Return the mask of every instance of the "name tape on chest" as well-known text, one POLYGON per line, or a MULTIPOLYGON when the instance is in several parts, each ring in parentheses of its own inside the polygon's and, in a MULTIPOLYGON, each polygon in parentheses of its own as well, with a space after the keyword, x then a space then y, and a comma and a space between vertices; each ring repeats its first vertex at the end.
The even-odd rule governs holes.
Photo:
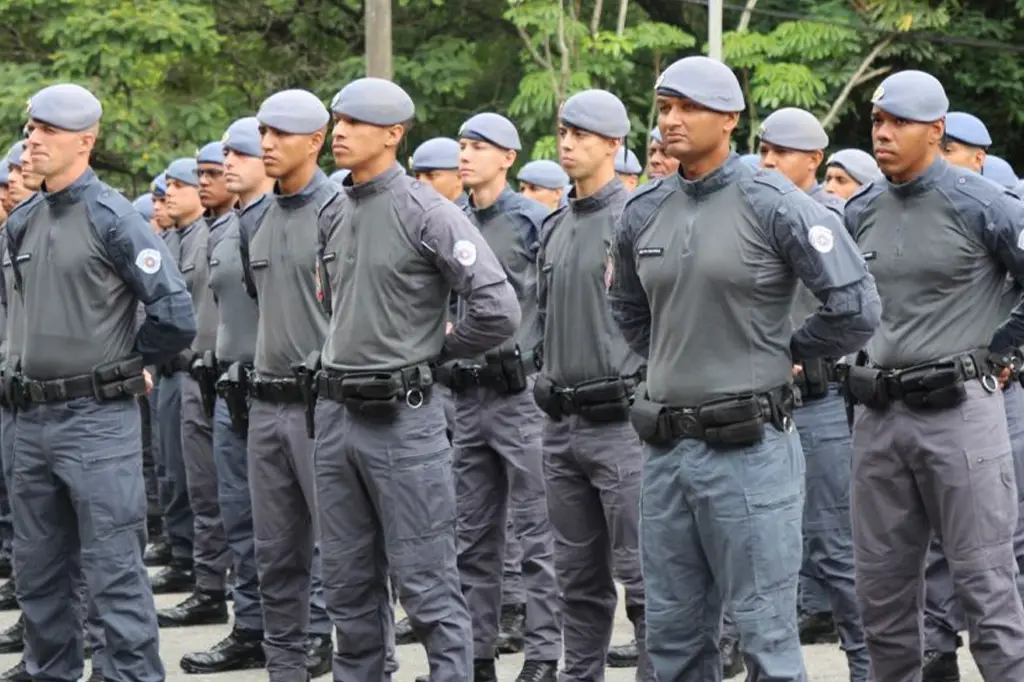
POLYGON ((808 232, 808 238, 809 242, 814 249, 820 253, 825 254, 830 252, 834 249, 835 239, 833 232, 830 228, 820 225, 813 225, 808 232))
POLYGON ((147 274, 154 274, 160 270, 162 263, 162 258, 159 250, 147 248, 140 251, 137 255, 135 261, 135 265, 143 272, 147 274))
POLYGON ((477 249, 475 244, 467 240, 459 240, 455 242, 453 250, 453 256, 456 261, 464 267, 468 267, 473 265, 477 258, 477 249))
POLYGON ((638 257, 655 257, 662 256, 664 252, 664 248, 660 247, 645 247, 637 250, 638 257))

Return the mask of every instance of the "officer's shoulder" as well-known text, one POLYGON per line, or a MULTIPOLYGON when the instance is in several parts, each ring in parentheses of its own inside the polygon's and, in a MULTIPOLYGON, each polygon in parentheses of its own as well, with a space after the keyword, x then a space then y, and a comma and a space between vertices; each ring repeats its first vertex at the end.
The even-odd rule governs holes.
POLYGON ((639 228, 672 192, 675 186, 672 175, 667 177, 655 179, 636 188, 627 197, 622 209, 622 228, 627 229, 631 226, 639 228))
POLYGON ((533 199, 517 193, 514 197, 513 211, 523 216, 529 220, 535 225, 539 226, 550 212, 547 206, 533 199))
POLYGON ((326 219, 329 220, 336 216, 342 211, 345 204, 349 199, 343 190, 335 188, 335 191, 330 193, 324 197, 318 206, 317 213, 318 217, 322 220, 326 219))
POLYGON ((1002 186, 971 170, 954 166, 950 166, 947 171, 947 175, 942 187, 947 190, 955 189, 954 202, 961 196, 969 198, 968 205, 973 204, 978 208, 987 207, 997 202, 1015 199, 1014 195, 1002 186))
POLYGON ((30 216, 34 209, 39 206, 43 198, 41 192, 35 192, 27 199, 19 203, 11 209, 7 219, 4 224, 5 230, 9 231, 15 228, 30 216))
POLYGON ((566 215, 568 215, 570 209, 568 205, 563 205, 547 213, 543 218, 540 224, 539 231, 541 242, 544 242, 550 234, 566 215))
POLYGON ((464 215, 463 211, 454 203, 441 196, 430 184, 422 182, 413 177, 403 174, 392 186, 392 192, 415 208, 425 213, 440 210, 446 213, 450 208, 452 213, 464 215))
POLYGON ((886 182, 883 180, 873 180, 860 186, 850 197, 846 202, 844 206, 844 215, 848 217, 854 217, 872 202, 884 193, 886 189, 886 182))
POLYGON ((137 212, 133 204, 119 192, 104 183, 99 182, 90 186, 86 194, 86 198, 89 204, 94 204, 101 209, 100 215, 104 215, 118 220, 137 212))
POLYGON ((746 177, 741 175, 739 180, 741 184, 746 184, 750 190, 774 196, 790 195, 798 190, 795 184, 780 172, 767 169, 750 169, 751 175, 746 177))

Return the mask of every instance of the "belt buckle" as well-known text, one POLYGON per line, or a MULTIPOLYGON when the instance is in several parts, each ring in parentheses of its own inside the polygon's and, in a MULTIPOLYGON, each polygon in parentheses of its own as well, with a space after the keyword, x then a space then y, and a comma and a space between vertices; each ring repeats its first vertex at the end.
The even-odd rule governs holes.
POLYGON ((692 438, 701 432, 699 420, 697 416, 696 411, 685 409, 678 414, 678 423, 682 437, 692 438))
POLYGON ((41 382, 26 382, 25 389, 31 402, 38 403, 44 402, 45 398, 45 392, 42 386, 41 382))

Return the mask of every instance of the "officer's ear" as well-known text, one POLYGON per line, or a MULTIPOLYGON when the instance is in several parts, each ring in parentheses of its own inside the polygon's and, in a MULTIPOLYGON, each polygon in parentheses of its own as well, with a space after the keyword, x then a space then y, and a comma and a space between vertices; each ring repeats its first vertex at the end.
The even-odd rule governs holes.
POLYGON ((326 125, 309 136, 310 146, 311 153, 318 156, 325 142, 328 126, 326 125))
POLYGON ((817 150, 809 154, 810 160, 816 172, 824 160, 824 150, 817 150))
POLYGON ((511 168, 514 164, 517 157, 517 152, 513 150, 505 150, 505 157, 501 167, 502 171, 506 171, 511 168))
POLYGON ((940 145, 945 136, 945 119, 940 119, 929 124, 927 138, 930 145, 935 146, 940 145))
POLYGON ((737 127, 740 115, 740 112, 732 112, 728 113, 723 113, 723 132, 731 135, 735 128, 737 127))
POLYGON ((80 151, 85 154, 90 154, 98 138, 99 132, 99 123, 97 122, 81 133, 79 137, 80 143, 80 151))
POLYGON ((386 129, 385 148, 396 148, 404 138, 412 126, 413 121, 410 120, 405 122, 387 127, 386 129))

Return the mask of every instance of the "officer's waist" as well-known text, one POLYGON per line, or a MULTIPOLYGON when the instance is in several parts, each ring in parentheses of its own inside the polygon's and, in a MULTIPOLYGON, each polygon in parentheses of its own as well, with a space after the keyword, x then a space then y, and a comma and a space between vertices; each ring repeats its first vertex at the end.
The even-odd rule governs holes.
POLYGON ((534 398, 539 408, 555 421, 565 416, 579 416, 588 421, 600 423, 625 421, 628 417, 629 406, 636 387, 643 380, 646 368, 642 368, 635 375, 603 377, 568 386, 562 385, 545 375, 537 379, 534 388, 534 398))
POLYGON ((799 391, 799 402, 806 403, 823 398, 828 395, 830 385, 840 382, 840 376, 835 360, 826 358, 817 358, 810 360, 801 361, 802 371, 793 378, 794 387, 799 391))
POLYGON ((897 369, 874 366, 857 365, 840 368, 841 378, 848 396, 852 401, 874 409, 886 409, 893 401, 900 401, 915 409, 946 409, 960 404, 966 397, 964 382, 977 379, 991 392, 995 392, 999 385, 993 374, 995 368, 989 351, 981 348, 928 362, 897 369))
POLYGON ((315 374, 315 387, 317 396, 343 404, 358 403, 396 403, 401 400, 416 408, 429 398, 434 381, 434 374, 428 363, 420 363, 396 370, 366 371, 342 371, 330 369, 322 369, 315 374))
POLYGON ((190 361, 191 351, 186 353, 177 355, 171 360, 156 366, 159 377, 170 377, 179 372, 187 372, 190 368, 190 361))
POLYGON ((20 401, 24 404, 37 404, 61 402, 82 398, 91 397, 101 402, 133 398, 145 393, 146 385, 143 373, 143 361, 140 355, 97 365, 90 373, 57 378, 34 378, 22 375, 5 376, 5 384, 9 384, 8 399, 14 407, 20 401))
POLYGON ((436 380, 458 394, 476 386, 495 389, 502 393, 516 393, 526 388, 525 379, 538 371, 533 351, 523 352, 515 348, 487 353, 482 362, 466 363, 458 362, 436 368, 436 380))
POLYGON ((253 399, 271 403, 284 404, 298 404, 306 401, 299 381, 294 377, 277 377, 262 375, 256 372, 251 372, 248 378, 247 388, 248 396, 253 399))

